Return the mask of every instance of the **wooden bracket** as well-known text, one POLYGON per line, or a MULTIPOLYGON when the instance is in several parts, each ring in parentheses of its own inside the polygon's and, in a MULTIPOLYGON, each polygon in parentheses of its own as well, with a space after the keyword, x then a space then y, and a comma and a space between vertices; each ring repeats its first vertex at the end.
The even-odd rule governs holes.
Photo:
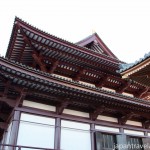
POLYGON ((107 80, 110 78, 108 77, 110 76, 107 75, 103 76, 97 84, 94 85, 97 87, 102 88, 107 80))
POLYGON ((123 85, 119 87, 120 88, 115 91, 118 93, 123 93, 131 84, 131 82, 129 81, 123 84, 123 85))
POLYGON ((76 81, 80 81, 82 75, 85 74, 86 70, 84 68, 80 68, 78 72, 74 78, 73 80, 76 81))
POLYGON ((56 108, 56 112, 59 116, 60 115, 64 112, 63 111, 70 103, 69 99, 65 99, 64 101, 59 104, 56 108))
POLYGON ((51 74, 53 74, 57 67, 59 63, 59 61, 57 59, 54 63, 53 61, 51 68, 49 72, 51 74))
POLYGON ((126 124, 127 120, 131 119, 135 114, 132 112, 130 113, 129 113, 125 115, 120 118, 119 119, 119 124, 123 125, 126 124))
POLYGON ((103 105, 101 106, 100 107, 95 109, 91 114, 90 112, 90 119, 94 121, 97 119, 98 115, 102 114, 106 109, 107 108, 103 105))
POLYGON ((42 58, 41 57, 38 53, 34 51, 32 55, 32 57, 33 57, 35 61, 39 66, 42 71, 47 72, 46 65, 42 62, 42 58))
POLYGON ((19 107, 17 106, 22 107, 23 101, 25 98, 28 92, 28 89, 27 88, 23 88, 20 94, 20 98, 19 96, 16 103, 16 107, 19 107))
POLYGON ((149 87, 148 87, 144 88, 144 89, 139 91, 138 93, 134 94, 135 97, 140 98, 149 91, 149 87))

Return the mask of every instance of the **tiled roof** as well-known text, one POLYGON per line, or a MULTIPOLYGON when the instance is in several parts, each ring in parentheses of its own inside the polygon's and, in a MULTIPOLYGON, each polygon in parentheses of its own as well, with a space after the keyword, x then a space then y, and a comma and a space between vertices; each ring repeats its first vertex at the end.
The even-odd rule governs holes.
MULTIPOLYGON (((11 66, 11 64, 18 68, 25 70, 25 72, 29 72, 27 71, 34 73, 39 76, 44 77, 45 77, 50 80, 53 79, 51 82, 35 76, 31 76, 30 74, 26 73, 20 72, 11 68, 12 67, 8 68, 7 66, 2 65, 2 63, 0 63, 0 74, 4 76, 5 76, 5 73, 3 72, 8 72, 14 75, 13 76, 7 75, 6 76, 6 77, 15 81, 18 81, 22 86, 22 83, 25 84, 23 80, 19 80, 19 79, 14 77, 15 75, 19 75, 22 79, 22 75, 27 81, 28 79, 33 82, 28 84, 29 87, 32 86, 36 87, 36 89, 40 89, 45 85, 46 87, 52 85, 52 87, 55 87, 59 89, 59 91, 61 91, 60 89, 64 89, 69 91, 72 92, 77 92, 91 96, 96 98, 95 101, 99 97, 103 97, 111 99, 116 101, 120 101, 119 99, 121 98, 121 101, 127 103, 132 104, 130 103, 146 107, 149 107, 150 103, 144 100, 138 98, 134 98, 117 93, 115 93, 108 91, 96 87, 88 86, 90 85, 85 85, 81 83, 69 80, 68 80, 65 78, 56 76, 52 74, 47 73, 40 71, 28 66, 21 64, 20 63, 5 59, 5 58, 0 57, 0 62, 4 62, 11 66), (66 83, 66 87, 63 83, 61 86, 60 82, 65 83, 66 83), (77 86, 79 88, 73 88, 73 86, 77 86), (67 85, 67 84, 71 86, 69 88, 67 85), (40 84, 36 85, 38 81, 38 83, 40 84), (54 82, 52 81, 56 81, 56 83, 54 82), (86 90, 81 90, 84 89, 86 90), (34 83, 35 81, 35 85, 34 83), (59 80, 59 83, 58 82, 59 80)), ((56 90, 52 88, 48 90, 56 90)), ((45 89, 44 87, 43 89, 45 89)))
MULTIPOLYGON (((65 43, 66 44, 68 44, 82 50, 84 50, 84 52, 91 53, 91 49, 84 47, 80 46, 76 43, 71 42, 66 40, 53 35, 42 30, 37 28, 37 27, 34 26, 25 21, 24 21, 21 19, 17 17, 16 16, 14 23, 14 25, 16 21, 18 21, 37 31, 38 32, 50 37, 54 38, 55 39, 65 43)), ((103 57, 107 59, 111 59, 111 60, 119 62, 117 61, 120 61, 116 58, 111 57, 107 55, 98 53, 99 52, 93 52, 92 50, 92 52, 96 57, 101 55, 103 57)), ((8 53, 9 49, 10 45, 9 45, 6 55, 7 56, 9 52, 8 53)), ((12 34, 10 40, 11 42, 12 40, 12 34)), ((93 36, 94 35, 90 35, 89 37, 93 36)))
POLYGON ((144 61, 150 57, 150 52, 146 54, 145 54, 143 58, 141 58, 133 63, 125 64, 120 64, 120 70, 119 71, 120 73, 125 71, 139 64, 144 61))

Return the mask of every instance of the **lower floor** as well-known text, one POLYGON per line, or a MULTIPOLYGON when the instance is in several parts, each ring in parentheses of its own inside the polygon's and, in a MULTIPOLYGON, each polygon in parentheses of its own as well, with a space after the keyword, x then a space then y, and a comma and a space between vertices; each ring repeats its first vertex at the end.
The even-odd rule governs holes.
POLYGON ((36 109, 28 107, 23 107, 15 109, 7 129, 4 133, 3 138, 1 141, 1 150, 27 150, 38 149, 42 150, 47 149, 52 150, 56 149, 57 150, 113 150, 150 150, 150 142, 149 129, 143 129, 142 127, 126 126, 117 125, 116 123, 104 121, 92 121, 86 118, 72 115, 67 115, 63 114, 61 115, 57 115, 53 112, 36 109))

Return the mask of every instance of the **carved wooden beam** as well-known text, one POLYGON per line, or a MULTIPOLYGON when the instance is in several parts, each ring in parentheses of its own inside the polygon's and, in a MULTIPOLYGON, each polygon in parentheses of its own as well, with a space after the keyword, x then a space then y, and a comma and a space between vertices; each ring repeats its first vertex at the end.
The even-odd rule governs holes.
POLYGON ((79 69, 78 73, 76 75, 73 80, 76 81, 80 81, 82 75, 85 74, 86 70, 84 68, 80 68, 82 69, 79 69))
POLYGON ((54 63, 53 61, 51 68, 49 72, 50 74, 54 73, 54 72, 56 69, 59 63, 59 61, 57 59, 54 63))
POLYGON ((131 81, 129 81, 123 84, 123 85, 119 87, 120 88, 115 91, 118 93, 122 93, 131 85, 131 81))
POLYGON ((62 114, 64 109, 71 103, 69 100, 70 99, 67 99, 65 100, 59 104, 56 108, 56 112, 59 116, 60 115, 62 114))
POLYGON ((95 83, 95 86, 100 88, 104 86, 105 82, 110 78, 108 77, 110 76, 106 75, 105 76, 104 75, 96 85, 95 83))
POLYGON ((8 126, 8 124, 4 122, 0 122, 0 128, 6 130, 7 130, 8 126))
POLYGON ((135 94, 133 95, 138 98, 143 98, 141 97, 149 91, 149 87, 147 87, 137 93, 135 94))
POLYGON ((95 109, 91 114, 90 112, 90 119, 94 121, 97 119, 98 115, 102 114, 106 109, 107 108, 103 105, 101 106, 100 107, 95 109))
POLYGON ((135 114, 132 112, 130 113, 129 113, 125 115, 120 118, 119 119, 119 123, 122 125, 126 124, 127 120, 131 119, 135 114))

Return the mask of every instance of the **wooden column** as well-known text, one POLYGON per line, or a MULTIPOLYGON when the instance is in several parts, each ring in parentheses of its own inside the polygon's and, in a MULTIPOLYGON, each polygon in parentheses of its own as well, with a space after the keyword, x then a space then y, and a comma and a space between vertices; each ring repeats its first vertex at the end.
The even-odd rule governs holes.
POLYGON ((54 149, 60 150, 60 144, 61 130, 61 119, 60 118, 56 118, 55 125, 55 138, 54 145, 54 149))
POLYGON ((91 124, 90 125, 91 137, 91 150, 95 150, 95 146, 94 137, 94 131, 95 127, 93 123, 91 124))
POLYGON ((21 111, 14 111, 14 116, 12 122, 11 134, 10 139, 10 144, 15 145, 17 144, 17 140, 19 128, 20 112, 21 111))
POLYGON ((117 143, 118 149, 116 150, 128 150, 127 145, 127 136, 124 134, 120 134, 122 135, 116 135, 117 143))

